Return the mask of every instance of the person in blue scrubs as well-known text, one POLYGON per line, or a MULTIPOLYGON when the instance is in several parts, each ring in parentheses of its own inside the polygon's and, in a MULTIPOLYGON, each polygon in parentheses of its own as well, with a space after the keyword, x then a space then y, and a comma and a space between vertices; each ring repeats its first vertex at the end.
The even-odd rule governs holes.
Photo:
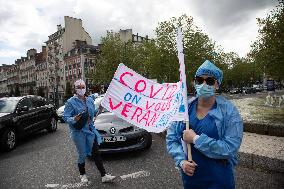
POLYGON ((223 77, 222 71, 211 62, 206 60, 198 69, 195 75, 194 85, 197 95, 189 100, 188 111, 190 129, 186 131, 184 122, 173 122, 168 129, 166 139, 168 151, 173 157, 177 166, 181 169, 181 174, 184 188, 189 189, 235 189, 234 168, 237 163, 237 154, 241 144, 243 133, 243 122, 237 109, 232 103, 221 96, 216 96, 215 92, 220 87, 223 77), (187 150, 186 145, 191 145, 192 161, 187 160, 187 150))
POLYGON ((88 182, 85 170, 85 160, 87 156, 93 156, 97 167, 100 173, 102 178, 102 182, 112 182, 116 177, 106 173, 101 156, 99 150, 99 144, 102 142, 101 137, 97 130, 95 128, 93 120, 98 110, 95 107, 93 99, 85 96, 86 90, 86 86, 84 81, 80 79, 75 82, 74 85, 76 92, 74 96, 67 100, 64 111, 63 118, 65 122, 69 124, 70 135, 76 147, 78 156, 78 167, 79 169, 81 182, 88 182), (83 128, 74 127, 78 121, 83 128))

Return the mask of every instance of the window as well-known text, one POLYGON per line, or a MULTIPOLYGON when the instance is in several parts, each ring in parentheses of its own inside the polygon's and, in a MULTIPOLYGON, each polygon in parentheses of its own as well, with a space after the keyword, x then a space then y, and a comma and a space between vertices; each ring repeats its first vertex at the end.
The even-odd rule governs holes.
POLYGON ((42 98, 32 98, 32 102, 34 107, 39 107, 47 105, 46 104, 46 100, 42 98))
POLYGON ((29 109, 32 108, 32 104, 29 98, 26 98, 22 99, 19 103, 18 108, 23 108, 21 107, 27 106, 29 109))

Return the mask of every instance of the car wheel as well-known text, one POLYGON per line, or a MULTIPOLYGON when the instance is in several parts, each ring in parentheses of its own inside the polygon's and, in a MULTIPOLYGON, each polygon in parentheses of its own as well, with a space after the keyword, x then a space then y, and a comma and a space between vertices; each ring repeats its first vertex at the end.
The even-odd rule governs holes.
POLYGON ((48 132, 55 132, 57 129, 57 121, 55 117, 51 117, 50 120, 49 126, 47 128, 48 132))
POLYGON ((146 144, 145 147, 145 149, 149 149, 151 147, 152 143, 152 137, 151 133, 148 133, 144 135, 144 139, 146 144))
POLYGON ((16 146, 17 142, 17 135, 14 128, 7 128, 7 130, 6 128, 2 134, 0 143, 1 149, 1 150, 5 151, 9 151, 13 150, 16 146))

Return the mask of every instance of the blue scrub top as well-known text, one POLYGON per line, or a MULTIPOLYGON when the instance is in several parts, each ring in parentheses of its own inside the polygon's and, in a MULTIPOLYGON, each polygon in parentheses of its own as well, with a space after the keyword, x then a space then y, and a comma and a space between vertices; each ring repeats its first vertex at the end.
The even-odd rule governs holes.
MULTIPOLYGON (((203 154, 191 144, 192 154, 192 158, 198 165, 195 171, 193 176, 188 176, 182 172, 182 175, 184 183, 184 188, 213 189, 227 188, 226 189, 234 188, 234 180, 233 169, 231 163, 227 160, 216 159, 210 158, 203 154)), ((196 134, 201 135, 202 133, 207 135, 207 136, 217 140, 219 139, 218 131, 213 117, 208 114, 202 119, 198 119, 196 112, 197 100, 196 98, 189 108, 190 122, 190 127, 194 130, 196 134)), ((216 101, 215 104, 211 109, 215 109, 217 106, 216 101)))
POLYGON ((64 121, 68 123, 69 125, 70 131, 70 135, 74 142, 77 147, 77 151, 79 155, 79 159, 78 162, 82 164, 85 160, 85 156, 90 155, 91 155, 92 151, 92 148, 94 140, 96 140, 97 144, 100 144, 102 141, 101 137, 99 133, 95 128, 93 120, 98 110, 99 109, 95 109, 94 100, 90 97, 86 97, 86 101, 83 101, 76 96, 78 95, 75 95, 69 99, 68 100, 65 104, 65 107, 63 117, 64 121), (84 111, 85 110, 87 110, 83 117, 84 117, 85 115, 87 120, 89 116, 90 122, 85 121, 85 124, 81 130, 79 130, 75 129, 74 125, 76 122, 74 118, 75 116, 84 111))

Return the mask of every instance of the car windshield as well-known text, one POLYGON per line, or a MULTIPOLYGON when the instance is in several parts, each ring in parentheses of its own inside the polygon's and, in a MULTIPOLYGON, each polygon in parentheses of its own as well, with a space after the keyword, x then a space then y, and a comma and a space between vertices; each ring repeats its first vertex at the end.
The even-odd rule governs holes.
POLYGON ((18 100, 13 99, 9 100, 11 99, 0 99, 0 113, 10 113, 14 111, 18 102, 18 100))

